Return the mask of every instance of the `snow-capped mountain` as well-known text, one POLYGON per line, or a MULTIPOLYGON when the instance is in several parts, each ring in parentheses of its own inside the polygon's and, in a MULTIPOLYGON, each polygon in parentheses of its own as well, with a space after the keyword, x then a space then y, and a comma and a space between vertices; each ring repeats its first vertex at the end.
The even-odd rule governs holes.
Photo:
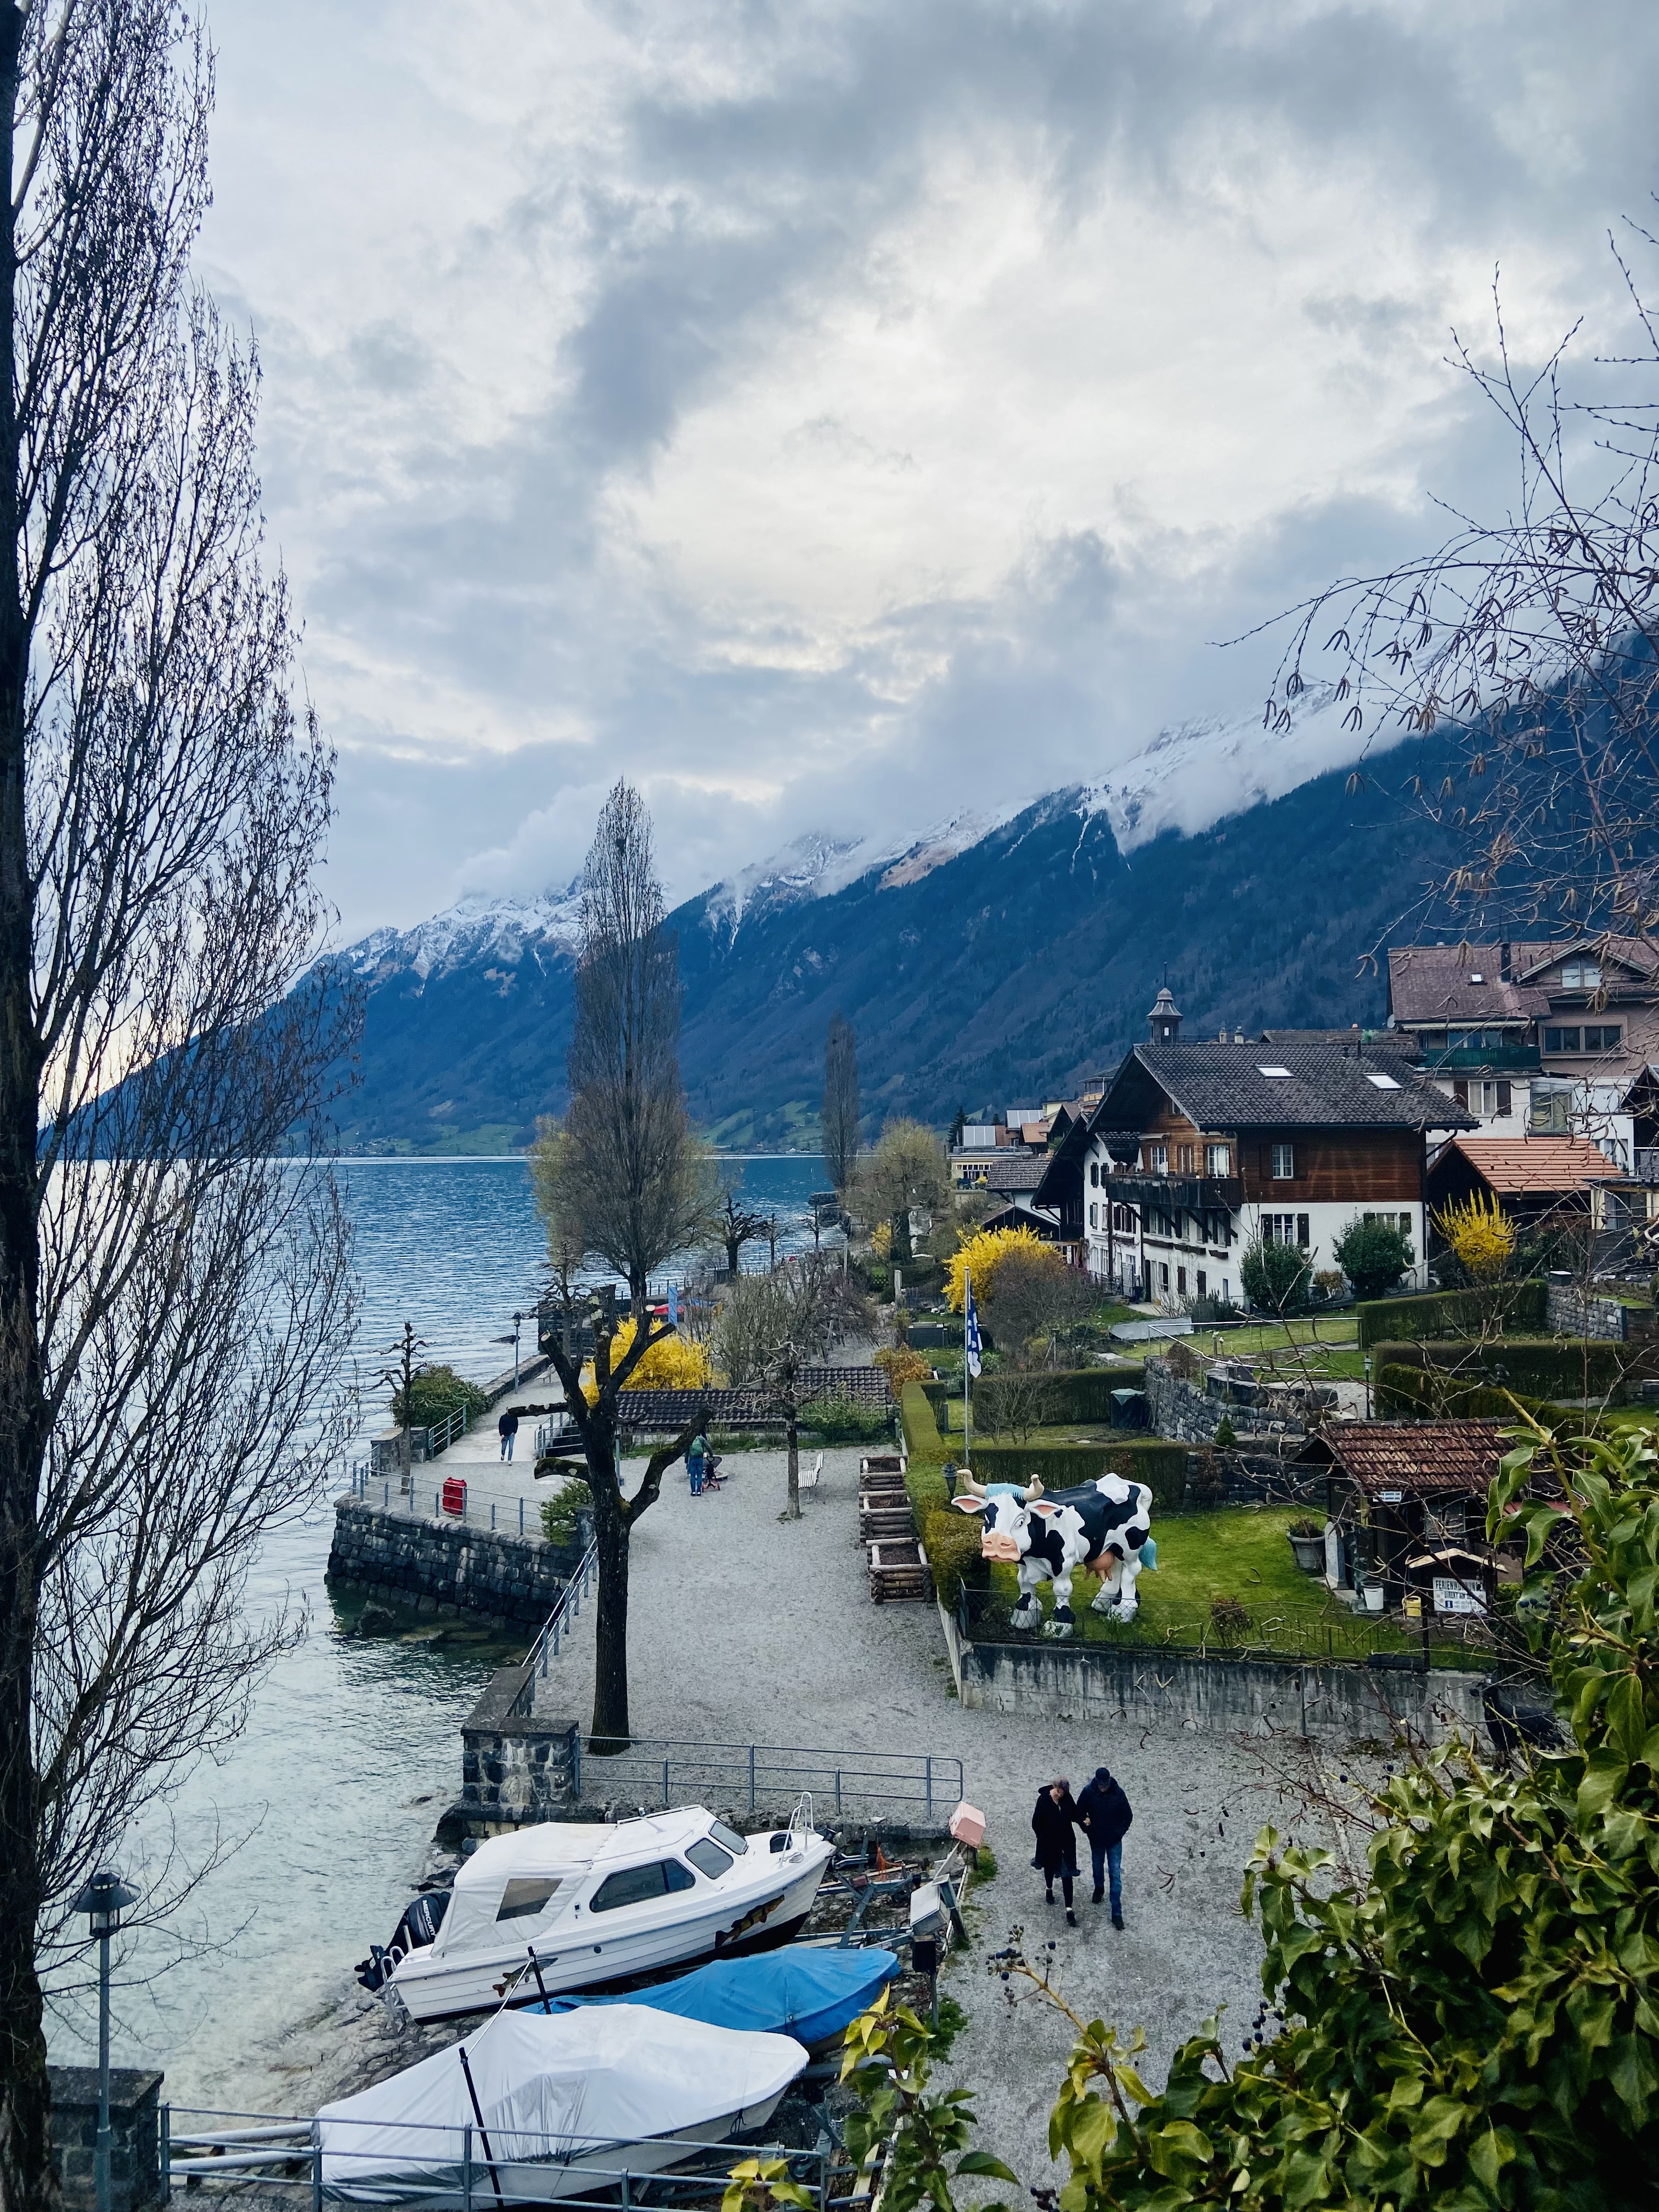
POLYGON ((369 978, 392 966, 412 971, 422 982, 433 974, 495 960, 515 963, 532 944, 545 940, 560 951, 574 951, 580 931, 580 884, 577 879, 563 890, 526 899, 472 894, 451 908, 406 931, 384 927, 343 950, 337 958, 356 975, 369 978))

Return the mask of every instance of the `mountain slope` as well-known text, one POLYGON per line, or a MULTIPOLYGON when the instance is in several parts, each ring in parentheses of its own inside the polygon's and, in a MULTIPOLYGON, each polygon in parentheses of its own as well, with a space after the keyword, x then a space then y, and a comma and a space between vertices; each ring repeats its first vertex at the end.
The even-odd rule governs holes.
MULTIPOLYGON (((902 1111, 943 1123, 957 1108, 1068 1091, 1140 1036, 1155 989, 1167 978, 1192 1031, 1376 1021, 1383 1009, 1382 981, 1356 969, 1454 856, 1450 840, 1400 794, 1413 774, 1438 776, 1452 760, 1449 744, 1416 740, 1376 761, 1358 793, 1336 769, 1189 836, 1126 818, 1125 794, 1097 787, 1054 793, 1006 820, 958 823, 886 850, 805 839, 777 861, 677 909, 684 1000, 682 1065, 694 1116, 721 1142, 737 1146, 813 1141, 827 1020, 839 1008, 856 1026, 867 1125, 902 1111)), ((503 1150, 526 1139, 537 1114, 561 1107, 570 1030, 574 903, 568 894, 527 907, 477 902, 404 934, 382 932, 340 957, 368 993, 359 1084, 339 1116, 348 1148, 503 1150)), ((1166 814, 1182 798, 1179 761, 1159 793, 1166 814)))

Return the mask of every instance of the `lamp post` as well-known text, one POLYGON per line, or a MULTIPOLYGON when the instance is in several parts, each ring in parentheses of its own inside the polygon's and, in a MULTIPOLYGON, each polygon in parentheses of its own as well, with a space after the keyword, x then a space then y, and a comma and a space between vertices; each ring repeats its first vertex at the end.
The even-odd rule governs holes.
POLYGON ((111 2212, 111 2165, 109 2022, 110 1938, 119 1929, 121 1911, 138 1901, 140 1893, 110 1869, 97 1872, 76 1898, 70 1910, 89 1915, 90 1931, 100 1942, 99 2114, 94 2165, 97 2212, 111 2212))
POLYGON ((515 1310, 513 1314, 514 1363, 514 1386, 515 1392, 520 1386, 520 1335, 522 1322, 525 1316, 522 1311, 515 1310))

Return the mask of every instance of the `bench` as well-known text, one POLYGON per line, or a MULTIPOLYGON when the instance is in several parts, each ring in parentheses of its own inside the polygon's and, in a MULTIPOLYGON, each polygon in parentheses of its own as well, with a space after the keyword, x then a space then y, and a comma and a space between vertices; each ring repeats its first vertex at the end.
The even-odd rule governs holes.
POLYGON ((819 1484, 823 1470, 823 1454, 821 1449, 816 1455, 810 1468, 804 1465, 800 1467, 798 1477, 798 1489, 804 1490, 816 1488, 819 1484))

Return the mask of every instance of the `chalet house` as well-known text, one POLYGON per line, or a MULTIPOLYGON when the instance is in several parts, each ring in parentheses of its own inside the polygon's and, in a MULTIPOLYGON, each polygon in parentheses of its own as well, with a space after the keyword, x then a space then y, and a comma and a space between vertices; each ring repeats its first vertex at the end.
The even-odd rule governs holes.
POLYGON ((1438 1151, 1428 1172, 1427 1188, 1431 1212, 1475 1197, 1496 1201, 1512 1220, 1532 1223, 1576 1213, 1601 1226, 1606 1187, 1621 1181, 1617 1166, 1585 1138, 1553 1134, 1518 1137, 1482 1135, 1458 1135, 1438 1151))
POLYGON ((1632 1169, 1634 1133, 1626 1097, 1637 1077, 1659 1056, 1659 951, 1640 939, 1589 938, 1575 940, 1396 947, 1389 956, 1390 1026, 1413 1041, 1419 1066, 1444 1096, 1474 1115, 1492 1136, 1577 1133, 1594 1139, 1626 1174, 1632 1169))
POLYGON ((1370 1053, 1360 1040, 1297 1046, 1182 1039, 1179 1012, 1164 991, 1151 1012, 1153 1042, 1130 1051, 1088 1122, 1076 1125, 1053 1152, 1034 1202, 1052 1212, 1064 1237, 1082 1243, 1089 1273, 1129 1296, 1171 1303, 1211 1295, 1243 1301, 1242 1255, 1254 1240, 1288 1242, 1305 1251, 1315 1270, 1334 1268, 1334 1245, 1357 1215, 1383 1214, 1409 1235, 1419 1262, 1413 1280, 1424 1283, 1426 1133, 1431 1125, 1475 1126, 1397 1052, 1370 1053))

